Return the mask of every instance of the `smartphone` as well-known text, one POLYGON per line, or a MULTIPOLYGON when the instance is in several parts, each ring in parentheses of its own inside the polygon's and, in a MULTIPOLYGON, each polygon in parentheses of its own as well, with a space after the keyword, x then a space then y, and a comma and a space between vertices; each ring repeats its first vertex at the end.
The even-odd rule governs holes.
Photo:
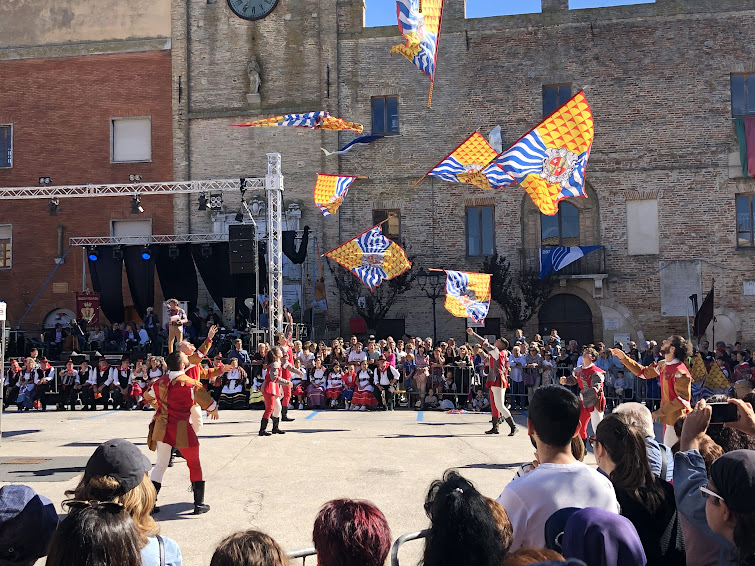
POLYGON ((712 408, 711 424, 717 424, 739 421, 739 414, 737 406, 732 403, 709 403, 708 406, 712 408))

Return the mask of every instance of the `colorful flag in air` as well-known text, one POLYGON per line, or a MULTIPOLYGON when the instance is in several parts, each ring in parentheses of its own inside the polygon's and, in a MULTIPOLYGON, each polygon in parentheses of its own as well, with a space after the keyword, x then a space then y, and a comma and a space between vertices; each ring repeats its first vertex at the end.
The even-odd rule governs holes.
POLYGON ((386 137, 383 135, 374 134, 372 135, 367 135, 358 137, 348 143, 339 150, 337 151, 330 152, 322 148, 320 149, 324 152, 326 156, 343 154, 347 152, 357 145, 367 145, 373 142, 386 137))
POLYGON ((443 0, 397 0, 397 17, 399 30, 405 39, 405 44, 392 46, 390 54, 398 53, 404 56, 423 72, 434 81, 437 53, 437 49, 442 17, 443 0))
POLYGON ((326 253, 325 256, 332 259, 347 269, 364 283, 372 291, 384 281, 398 276, 411 268, 411 264, 402 248, 397 244, 382 234, 380 225, 376 225, 358 236, 326 253))
POLYGON ((497 153, 490 144, 477 130, 431 170, 426 174, 451 182, 472 184, 486 190, 509 184, 512 180, 501 168, 491 161, 496 157, 497 153))
POLYGON ((349 186, 358 178, 355 176, 344 176, 324 174, 318 174, 314 191, 314 200, 316 205, 325 217, 336 212, 347 195, 349 186))
POLYGON ((231 126, 246 127, 268 127, 289 126, 315 129, 338 130, 351 130, 360 133, 364 130, 362 124, 344 121, 343 119, 331 116, 328 112, 323 111, 298 114, 290 114, 263 119, 240 124, 234 124, 231 126))
POLYGON ((567 247, 545 247, 540 249, 540 261, 541 269, 539 274, 539 278, 543 278, 567 266, 585 255, 602 247, 603 246, 571 246, 567 247))
POLYGON ((513 182, 517 182, 524 188, 543 214, 554 215, 558 212, 558 202, 568 197, 586 197, 584 189, 585 171, 594 135, 593 115, 584 94, 581 90, 522 138, 498 156, 494 161, 513 182))
POLYGON ((482 322, 488 314, 491 295, 491 274, 474 273, 446 270, 447 275, 445 308, 455 317, 470 318, 476 323, 482 322))

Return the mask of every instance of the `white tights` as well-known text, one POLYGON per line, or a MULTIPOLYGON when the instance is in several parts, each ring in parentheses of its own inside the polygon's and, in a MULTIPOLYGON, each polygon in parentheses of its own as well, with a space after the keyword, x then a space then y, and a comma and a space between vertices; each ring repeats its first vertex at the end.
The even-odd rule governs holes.
POLYGON ((511 413, 506 407, 504 401, 503 389, 499 387, 491 387, 490 389, 494 397, 495 405, 498 410, 501 414, 505 420, 511 417, 511 413))

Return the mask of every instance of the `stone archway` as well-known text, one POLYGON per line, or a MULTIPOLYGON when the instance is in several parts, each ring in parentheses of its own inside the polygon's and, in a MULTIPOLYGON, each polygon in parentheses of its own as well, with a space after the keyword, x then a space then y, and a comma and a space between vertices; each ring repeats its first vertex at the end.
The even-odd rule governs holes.
POLYGON ((539 325, 539 333, 543 336, 548 336, 552 329, 556 329, 562 340, 575 340, 580 344, 594 343, 593 314, 588 304, 582 299, 572 293, 560 293, 552 296, 543 304, 538 313, 539 325))

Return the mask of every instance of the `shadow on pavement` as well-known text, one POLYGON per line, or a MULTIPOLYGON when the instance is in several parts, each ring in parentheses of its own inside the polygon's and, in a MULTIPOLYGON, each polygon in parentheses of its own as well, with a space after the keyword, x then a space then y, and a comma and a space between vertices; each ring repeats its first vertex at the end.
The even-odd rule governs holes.
POLYGON ((18 436, 26 434, 31 434, 41 432, 41 429, 35 429, 31 430, 27 430, 7 431, 2 431, 2 437, 6 438, 7 437, 11 437, 18 436))
POLYGON ((193 517, 193 510, 194 508, 192 502, 186 502, 163 504, 159 504, 160 512, 153 515, 156 520, 161 522, 180 519, 185 519, 189 517, 193 517))
POLYGON ((458 466, 458 468, 463 469, 482 469, 505 470, 514 470, 522 464, 508 464, 486 463, 480 463, 478 464, 469 464, 462 466, 458 466))
POLYGON ((337 432, 352 432, 348 429, 281 429, 285 431, 284 432, 288 433, 309 434, 314 433, 337 432))
POLYGON ((46 476, 52 476, 58 474, 77 474, 84 471, 85 466, 78 467, 70 467, 50 468, 38 470, 13 470, 6 472, 8 473, 28 476, 30 474, 37 477, 46 476))

